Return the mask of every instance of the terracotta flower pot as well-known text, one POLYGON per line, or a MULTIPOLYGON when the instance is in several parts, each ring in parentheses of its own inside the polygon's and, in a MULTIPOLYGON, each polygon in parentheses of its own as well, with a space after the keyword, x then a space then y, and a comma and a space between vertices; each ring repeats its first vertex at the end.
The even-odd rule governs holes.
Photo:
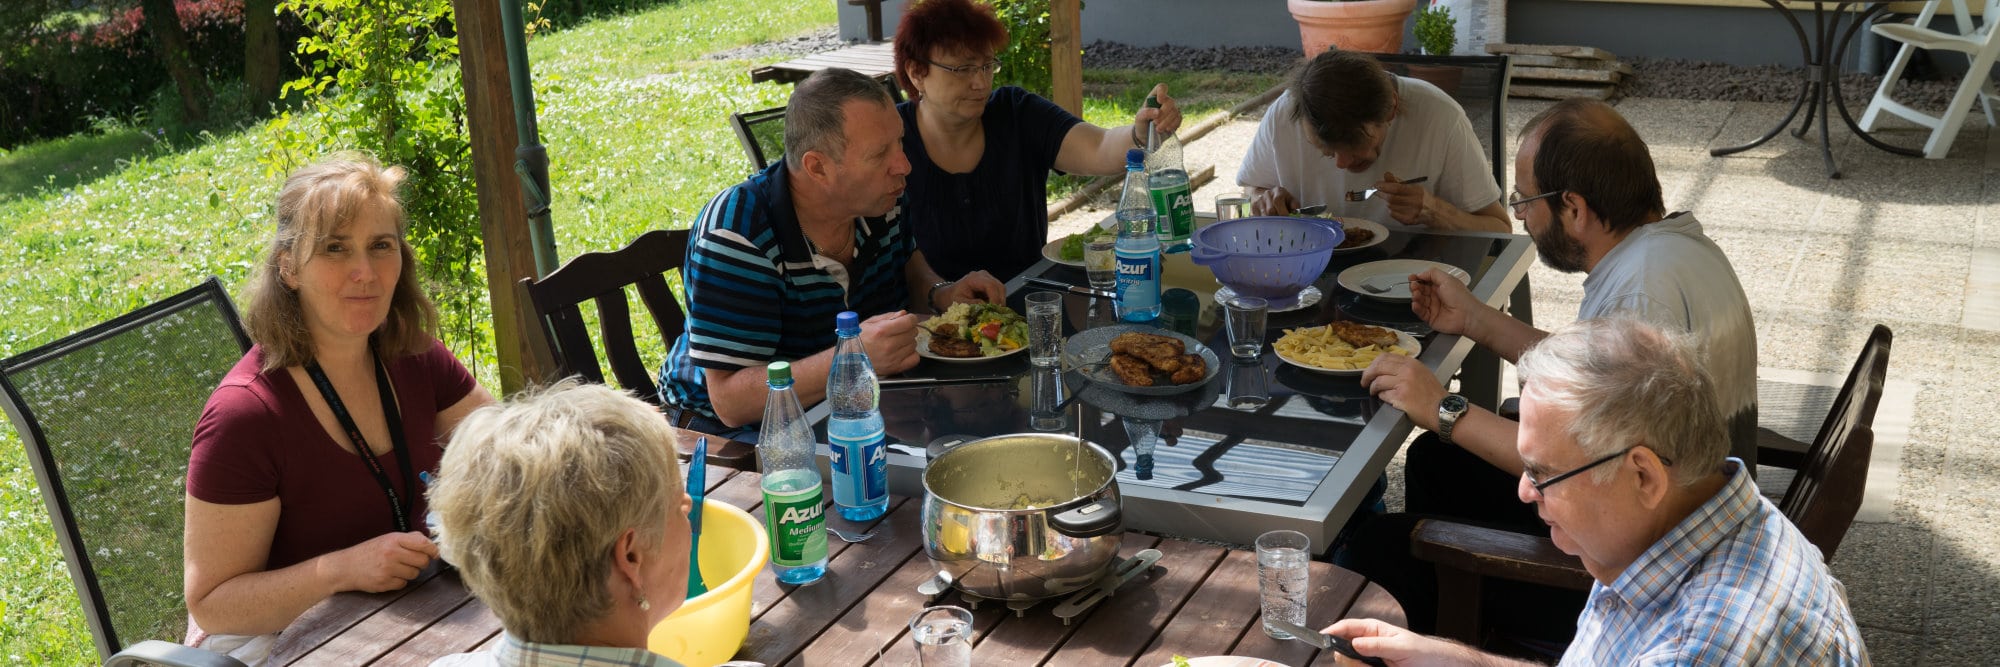
POLYGON ((1299 24, 1305 56, 1308 60, 1331 46, 1344 50, 1381 53, 1400 53, 1405 23, 1416 7, 1416 0, 1358 0, 1350 1, 1288 0, 1288 8, 1299 24))

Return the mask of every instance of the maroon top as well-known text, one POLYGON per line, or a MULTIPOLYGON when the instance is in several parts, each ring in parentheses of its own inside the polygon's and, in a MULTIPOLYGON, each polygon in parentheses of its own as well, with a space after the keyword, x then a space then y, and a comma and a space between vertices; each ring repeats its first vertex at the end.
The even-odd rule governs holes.
MULTIPOLYGON (((282 507, 264 570, 278 569, 354 545, 396 529, 385 494, 359 456, 341 447, 318 423, 299 386, 284 369, 260 373, 262 347, 253 347, 221 382, 208 401, 195 428, 187 484, 190 495, 208 503, 239 505, 280 498, 282 507)), ((440 342, 426 351, 385 362, 394 387, 414 471, 435 471, 443 453, 436 434, 437 413, 466 397, 475 386, 471 375, 440 342)), ((392 453, 379 457, 400 497, 412 496, 392 453)), ((413 527, 421 530, 428 503, 420 488, 414 497, 413 527)), ((373 395, 341 398, 346 404, 381 400, 373 395)))

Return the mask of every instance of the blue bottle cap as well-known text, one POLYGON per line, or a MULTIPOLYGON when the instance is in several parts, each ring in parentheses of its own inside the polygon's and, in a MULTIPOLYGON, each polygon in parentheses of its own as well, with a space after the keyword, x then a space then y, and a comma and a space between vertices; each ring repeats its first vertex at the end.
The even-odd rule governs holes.
POLYGON ((858 314, 852 311, 841 311, 836 318, 836 330, 837 334, 857 333, 859 329, 859 319, 858 314))
POLYGON ((1127 151, 1127 160, 1128 166, 1133 165, 1143 165, 1145 161, 1145 153, 1144 149, 1134 148, 1127 151))

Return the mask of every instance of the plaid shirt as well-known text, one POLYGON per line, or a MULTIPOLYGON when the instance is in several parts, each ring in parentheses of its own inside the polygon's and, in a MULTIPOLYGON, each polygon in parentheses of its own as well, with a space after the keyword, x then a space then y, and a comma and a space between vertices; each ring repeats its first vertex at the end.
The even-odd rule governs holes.
POLYGON ((675 661, 642 649, 530 643, 519 641, 510 634, 503 633, 501 641, 490 651, 449 655, 432 662, 430 667, 683 667, 675 661))
POLYGON ((1866 665, 1869 661, 1841 584, 1831 576, 1818 550, 1768 501, 1761 497, 1737 458, 1724 463, 1725 487, 1644 552, 1612 584, 1595 583, 1575 637, 1560 664, 1569 665, 1866 665))

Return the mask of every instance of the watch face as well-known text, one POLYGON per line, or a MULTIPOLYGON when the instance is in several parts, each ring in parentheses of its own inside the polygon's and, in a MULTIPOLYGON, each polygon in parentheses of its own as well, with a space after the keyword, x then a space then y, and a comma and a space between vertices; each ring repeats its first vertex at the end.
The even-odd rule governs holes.
POLYGON ((1453 413, 1462 412, 1467 409, 1467 403, 1465 397, 1454 394, 1445 397, 1439 404, 1440 410, 1453 413))

